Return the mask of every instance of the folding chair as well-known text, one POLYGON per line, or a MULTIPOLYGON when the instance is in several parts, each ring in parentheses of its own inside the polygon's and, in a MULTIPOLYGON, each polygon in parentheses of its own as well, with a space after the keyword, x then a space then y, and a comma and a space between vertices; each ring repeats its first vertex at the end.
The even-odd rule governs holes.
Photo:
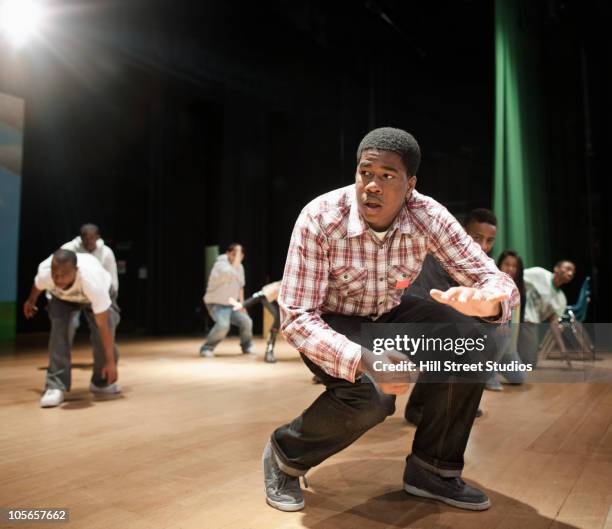
MULTIPOLYGON (((595 349, 589 336, 582 324, 586 318, 590 301, 590 277, 587 276, 582 285, 577 302, 573 305, 568 305, 562 317, 559 318, 559 324, 561 327, 561 337, 564 338, 568 329, 571 333, 572 338, 578 346, 578 350, 579 356, 578 360, 586 360, 585 355, 587 351, 591 354, 591 360, 595 360, 595 349)), ((539 355, 544 359, 548 359, 559 358, 550 356, 555 349, 556 343, 552 331, 548 329, 539 347, 539 355)), ((566 352, 563 358, 571 369, 571 357, 569 348, 566 348, 566 352)))

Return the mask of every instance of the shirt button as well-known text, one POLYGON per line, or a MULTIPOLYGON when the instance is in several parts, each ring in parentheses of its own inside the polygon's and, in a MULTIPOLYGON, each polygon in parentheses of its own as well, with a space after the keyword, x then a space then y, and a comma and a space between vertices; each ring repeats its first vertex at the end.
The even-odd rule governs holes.
POLYGON ((380 281, 384 281, 384 277, 380 277, 379 279, 380 281))

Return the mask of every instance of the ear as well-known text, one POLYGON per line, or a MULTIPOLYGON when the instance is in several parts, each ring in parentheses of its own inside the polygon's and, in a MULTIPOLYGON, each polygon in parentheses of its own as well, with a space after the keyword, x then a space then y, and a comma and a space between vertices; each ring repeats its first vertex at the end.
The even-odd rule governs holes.
POLYGON ((410 199, 412 192, 413 191, 415 187, 417 182, 417 178, 416 175, 413 175, 408 177, 408 188, 406 194, 407 199, 410 199))

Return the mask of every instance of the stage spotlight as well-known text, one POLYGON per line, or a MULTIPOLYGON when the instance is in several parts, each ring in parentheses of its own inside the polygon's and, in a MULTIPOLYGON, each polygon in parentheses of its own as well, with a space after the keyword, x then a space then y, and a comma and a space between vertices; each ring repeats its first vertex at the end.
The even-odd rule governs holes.
POLYGON ((40 3, 33 0, 0 0, 0 32, 13 46, 20 47, 27 43, 32 37, 36 35, 41 23, 43 16, 43 8, 40 3))

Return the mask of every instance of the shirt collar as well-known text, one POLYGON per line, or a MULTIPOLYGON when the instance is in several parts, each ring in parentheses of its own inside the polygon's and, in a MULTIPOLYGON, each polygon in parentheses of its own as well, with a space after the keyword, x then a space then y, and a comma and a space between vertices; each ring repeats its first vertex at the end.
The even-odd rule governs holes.
MULTIPOLYGON (((355 187, 351 196, 351 201, 349 214, 347 234, 349 238, 359 236, 369 230, 369 226, 360 213, 358 207, 355 187)), ((389 232, 393 232, 397 226, 400 232, 407 235, 411 233, 413 225, 411 220, 410 205, 415 199, 413 190, 411 198, 405 202, 397 217, 389 228, 389 232)))

